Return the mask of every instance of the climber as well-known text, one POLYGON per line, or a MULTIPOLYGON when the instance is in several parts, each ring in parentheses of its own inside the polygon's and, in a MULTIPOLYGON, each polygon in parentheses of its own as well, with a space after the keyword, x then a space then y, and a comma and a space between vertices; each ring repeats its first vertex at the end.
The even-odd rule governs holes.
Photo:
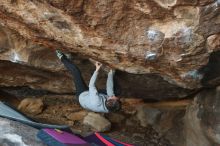
POLYGON ((91 78, 89 83, 89 87, 86 85, 81 75, 81 73, 77 66, 70 61, 66 56, 65 54, 58 50, 56 50, 56 54, 57 56, 65 66, 71 73, 72 74, 76 89, 76 93, 77 99, 82 107, 88 110, 90 110, 96 112, 100 112, 104 113, 113 112, 119 111, 121 107, 121 103, 119 98, 115 96, 113 87, 114 87, 113 82, 114 70, 113 72, 112 68, 108 74, 107 83, 107 93, 102 91, 98 92, 95 85, 96 79, 102 64, 98 62, 95 63, 96 69, 91 78))

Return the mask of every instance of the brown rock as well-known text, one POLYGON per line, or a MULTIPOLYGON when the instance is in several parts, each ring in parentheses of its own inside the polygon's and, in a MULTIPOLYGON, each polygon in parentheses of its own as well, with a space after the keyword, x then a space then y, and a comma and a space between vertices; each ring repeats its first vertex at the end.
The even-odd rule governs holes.
POLYGON ((95 113, 91 113, 91 112, 84 118, 83 123, 83 124, 88 125, 92 127, 97 131, 102 132, 109 131, 111 127, 111 123, 105 118, 99 114, 95 113))
POLYGON ((198 105, 195 104, 195 103, 191 103, 193 104, 188 108, 185 116, 186 120, 185 122, 186 126, 186 145, 189 146, 194 145, 209 146, 209 145, 211 146, 211 144, 207 138, 205 136, 203 132, 202 128, 200 124, 200 119, 196 116, 198 116, 198 105))
POLYGON ((117 113, 111 113, 107 115, 107 119, 108 118, 110 122, 115 123, 121 124, 122 122, 125 118, 125 116, 121 114, 117 113))
POLYGON ((147 127, 150 123, 150 125, 154 124, 154 123, 157 119, 161 112, 157 109, 151 108, 146 108, 143 106, 137 106, 137 119, 140 121, 140 125, 144 127, 147 127))
POLYGON ((44 105, 42 99, 31 98, 27 98, 23 100, 22 100, 19 105, 18 108, 20 110, 26 113, 33 114, 40 114, 43 110, 44 105))
MULTIPOLYGON (((88 81, 94 68, 89 62, 83 59, 77 60, 84 56, 100 61, 106 65, 125 72, 121 72, 117 75, 120 83, 123 97, 133 97, 159 100, 167 98, 179 98, 184 97, 191 93, 191 88, 193 91, 205 85, 200 83, 206 73, 200 70, 207 64, 210 59, 210 53, 216 53, 218 49, 218 36, 220 31, 219 14, 219 1, 211 0, 172 0, 166 1, 162 0, 142 1, 137 0, 127 1, 99 1, 91 0, 85 3, 83 0, 73 1, 66 0, 54 1, 49 0, 41 1, 20 0, 15 2, 7 1, 0 2, 0 60, 6 60, 14 62, 0 61, 0 82, 1 86, 28 86, 35 89, 43 89, 58 93, 72 93, 73 86, 71 78, 55 55, 52 49, 59 48, 66 52, 78 55, 77 59, 74 57, 79 63, 86 81, 88 81), (182 88, 190 89, 186 90, 182 88)), ((105 84, 104 75, 101 75, 102 81, 101 85, 105 84)), ((212 80, 219 79, 219 73, 212 80)))
POLYGON ((74 121, 66 121, 67 125, 72 126, 74 125, 74 121))
POLYGON ((133 106, 129 106, 131 107, 124 107, 123 109, 126 114, 134 115, 137 111, 133 106))
POLYGON ((212 3, 216 0, 199 0, 199 4, 204 5, 206 5, 210 3, 212 3))
POLYGON ((207 46, 210 52, 216 51, 220 49, 220 34, 215 34, 217 35, 212 35, 207 38, 207 46))
POLYGON ((82 111, 71 113, 66 115, 67 118, 72 121, 79 121, 83 119, 88 113, 87 111, 82 110, 82 111))
MULTIPOLYGON (((171 83, 185 88, 194 89, 201 87, 200 82, 201 78, 193 75, 200 67, 207 64, 210 54, 204 45, 208 36, 219 33, 219 2, 212 0, 204 0, 200 1, 196 0, 191 1, 187 0, 172 0, 168 1, 158 0, 141 2, 136 0, 127 2, 123 1, 113 1, 109 2, 103 1, 90 1, 86 3, 79 1, 35 1, 19 0, 15 4, 8 1, 1 2, 0 20, 1 24, 16 31, 25 38, 42 44, 48 47, 55 48, 59 47, 72 52, 98 60, 111 66, 117 69, 136 74, 156 73, 171 83), (15 18, 20 18, 19 21, 15 18)), ((7 45, 8 40, 3 40, 3 44, 7 45)), ((14 58, 16 60, 20 54, 16 54, 14 58)), ((38 65, 43 66, 43 63, 38 65)))
POLYGON ((160 116, 154 124, 153 122, 153 128, 157 130, 162 135, 172 143, 172 145, 177 146, 185 146, 186 141, 184 125, 184 120, 185 110, 180 110, 174 109, 176 110, 162 110, 160 116))
POLYGON ((33 67, 32 67, 25 65, 21 65, 7 61, 0 61, 0 71, 1 69, 0 76, 0 84, 3 86, 24 86, 28 85, 32 88, 39 89, 47 90, 60 93, 72 92, 73 91, 72 86, 73 86, 72 79, 59 73, 54 73, 50 71, 47 71, 33 67))
POLYGON ((216 145, 216 146, 220 144, 220 140, 219 136, 220 132, 219 128, 220 122, 219 113, 220 115, 220 104, 219 100, 220 96, 219 95, 220 91, 218 86, 218 88, 214 89, 205 90, 197 95, 194 101, 191 105, 189 105, 186 111, 185 119, 186 137, 186 145, 189 146, 195 145, 206 146, 212 146, 216 145))

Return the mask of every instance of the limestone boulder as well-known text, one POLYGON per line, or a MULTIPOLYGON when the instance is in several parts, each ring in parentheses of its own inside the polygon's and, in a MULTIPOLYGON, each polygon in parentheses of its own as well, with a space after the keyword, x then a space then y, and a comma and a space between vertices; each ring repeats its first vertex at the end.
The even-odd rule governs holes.
POLYGON ((95 129, 95 131, 102 132, 109 131, 111 127, 111 123, 105 118, 99 114, 90 112, 85 118, 84 116, 83 123, 83 124, 88 125, 95 129))
POLYGON ((219 50, 220 48, 220 33, 217 34, 213 35, 212 35, 207 38, 207 48, 208 48, 210 52, 219 50))
MULTIPOLYGON (((123 96, 160 100, 170 98, 181 98, 186 96, 198 89, 204 86, 215 86, 220 83, 219 72, 213 74, 217 69, 219 63, 219 35, 220 31, 219 12, 219 0, 178 0, 164 1, 160 0, 144 1, 131 0, 127 2, 114 0, 106 1, 85 0, 73 1, 68 0, 52 1, 24 0, 14 1, 6 0, 0 4, 0 59, 3 64, 7 64, 8 67, 1 65, 0 86, 28 86, 34 89, 43 89, 58 93, 70 93, 74 92, 71 75, 65 69, 62 64, 55 55, 54 50, 59 48, 66 53, 74 54, 73 59, 81 70, 86 81, 88 82, 95 67, 88 60, 91 58, 120 71, 118 74, 119 82, 123 96), (7 61, 15 62, 9 64, 7 61)), ((100 87, 105 89, 105 75, 102 73, 100 87)))
POLYGON ((219 116, 219 112, 220 108, 219 103, 220 105, 219 98, 220 98, 219 93, 220 91, 218 86, 216 89, 210 89, 202 92, 197 95, 193 103, 187 108, 187 112, 185 116, 186 136, 186 145, 189 146, 193 145, 210 146, 216 146, 220 144, 219 133, 220 135, 219 126, 220 121, 219 116))
MULTIPOLYGON (((161 113, 158 119, 152 124, 154 129, 157 131, 167 139, 169 140, 172 145, 177 146, 186 146, 186 141, 187 141, 185 133, 185 130, 187 130, 185 126, 184 119, 185 121, 185 109, 173 110, 168 109, 166 110, 161 110, 161 113)), ((188 138, 190 138, 189 136, 188 138)))
MULTIPOLYGON (((76 91, 72 83, 72 79, 71 75, 64 67, 60 60, 56 56, 55 51, 44 46, 36 44, 33 41, 27 40, 18 34, 14 31, 5 27, 0 27, 2 43, 0 47, 6 49, 0 53, 0 60, 2 60, 0 68, 2 70, 1 75, 1 81, 0 86, 7 87, 29 87, 35 90, 44 90, 53 92, 58 93, 71 93, 76 91)), ((122 97, 132 97, 152 99, 158 100, 166 98, 180 98, 185 96, 192 92, 191 90, 181 88, 169 83, 162 78, 158 75, 148 74, 136 74, 136 75, 122 71, 117 71, 116 75, 115 75, 117 83, 119 86, 122 97), (161 92, 150 92, 157 90, 161 92), (167 91, 171 91, 168 93, 167 91)), ((79 54, 70 52, 64 51, 65 54, 69 54, 71 57, 73 62, 80 68, 83 77, 88 84, 91 75, 94 70, 94 65, 89 61, 88 57, 84 57, 79 54)), ((100 80, 97 82, 99 89, 106 89, 106 72, 102 71, 99 76, 100 80)))
POLYGON ((0 85, 2 86, 11 87, 9 86, 16 87, 29 86, 36 89, 40 89, 61 93, 68 93, 73 92, 73 87, 72 80, 67 76, 63 75, 59 73, 55 73, 46 70, 40 69, 26 65, 22 65, 8 61, 0 61, 0 71, 1 69, 0 76, 0 85))
MULTIPOLYGON (((205 44, 209 36, 216 35, 220 32, 219 13, 219 0, 204 0, 182 1, 178 0, 164 1, 159 0, 147 1, 139 1, 133 0, 128 2, 111 0, 112 1, 95 1, 93 0, 85 2, 83 0, 77 1, 37 1, 22 0, 18 1, 5 1, 0 4, 1 9, 0 14, 0 21, 2 25, 15 31, 25 38, 31 40, 36 43, 41 44, 49 48, 59 48, 98 60, 114 68, 131 73, 139 74, 156 73, 171 83, 185 88, 194 89, 201 87, 200 82, 205 72, 198 72, 201 67, 207 65, 211 52, 208 50, 213 49, 212 44, 207 47, 205 44)), ((2 40, 2 44, 7 44, 2 50, 7 50, 7 45, 10 46, 10 42, 6 40, 2 40)), ((219 49, 215 47, 213 51, 219 49)))
POLYGON ((172 106, 165 108, 158 106, 160 110, 159 116, 155 119, 156 111, 159 109, 156 109, 149 111, 143 109, 142 107, 137 110, 137 118, 141 123, 142 126, 147 126, 148 123, 151 123, 152 127, 167 139, 169 140, 172 145, 179 146, 217 146, 220 144, 219 133, 220 135, 219 126, 220 121, 219 116, 219 108, 220 88, 213 88, 205 89, 196 95, 193 102, 190 102, 186 108, 174 109, 172 106), (152 117, 149 120, 148 117, 152 117))
POLYGON ((42 99, 38 98, 26 98, 22 100, 18 106, 18 109, 25 113, 36 115, 42 113, 44 107, 44 103, 43 103, 42 99))
POLYGON ((151 108, 147 108, 143 106, 138 106, 137 109, 137 115, 136 115, 138 120, 140 121, 140 125, 144 127, 147 127, 148 125, 152 125, 154 124, 161 113, 158 109, 151 108))
POLYGON ((89 113, 86 111, 82 110, 82 111, 71 113, 69 113, 66 115, 67 119, 68 119, 72 121, 79 121, 84 119, 84 117, 89 113))

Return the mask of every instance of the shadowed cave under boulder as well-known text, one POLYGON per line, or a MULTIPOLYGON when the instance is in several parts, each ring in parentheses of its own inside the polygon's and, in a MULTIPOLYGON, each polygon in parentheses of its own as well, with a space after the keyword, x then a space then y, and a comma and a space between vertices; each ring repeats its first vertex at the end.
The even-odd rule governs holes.
POLYGON ((218 116, 219 110, 218 106, 220 77, 220 12, 220 0, 172 0, 168 1, 160 0, 128 0, 124 1, 116 0, 7 0, 0 2, 0 97, 2 101, 6 101, 16 106, 22 101, 30 101, 27 105, 20 106, 23 112, 37 121, 59 124, 67 124, 77 133, 83 134, 93 131, 98 124, 87 126, 83 120, 94 116, 111 122, 111 131, 106 132, 111 136, 129 142, 133 142, 137 145, 168 146, 215 146, 220 145, 218 124, 219 120, 218 116), (54 53, 57 48, 63 51, 80 69, 87 85, 95 68, 94 60, 102 62, 104 66, 99 75, 96 86, 100 89, 105 89, 108 67, 116 69, 115 80, 120 90, 124 109, 118 113, 113 113, 102 115, 98 115, 82 109, 76 102, 75 91, 71 76, 54 53), (30 113, 31 109, 37 109, 39 105, 42 110, 30 113))

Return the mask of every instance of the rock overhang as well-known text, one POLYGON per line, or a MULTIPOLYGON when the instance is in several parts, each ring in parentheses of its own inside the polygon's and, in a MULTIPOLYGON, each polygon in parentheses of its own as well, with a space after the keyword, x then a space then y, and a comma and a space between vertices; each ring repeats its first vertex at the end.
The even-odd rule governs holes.
MULTIPOLYGON (((98 60, 114 68, 131 73, 138 74, 142 74, 155 73, 171 83, 184 88, 195 89, 202 87, 201 82, 205 73, 200 70, 208 64, 210 54, 215 51, 219 50, 219 41, 214 41, 219 39, 220 26, 219 19, 219 2, 214 0, 192 1, 180 1, 176 0, 167 2, 158 0, 153 1, 131 1, 127 2, 119 1, 90 1, 85 3, 83 0, 78 2, 70 1, 35 1, 22 0, 13 2, 9 1, 5 1, 0 4, 1 9, 0 14, 0 23, 13 30, 23 37, 27 39, 52 48, 57 48, 61 47, 68 52, 72 52, 98 60)), ((28 62, 27 57, 22 59, 22 50, 16 51, 13 55, 12 60, 16 61, 20 60, 28 62)), ((2 58, 7 59, 5 53, 2 58)))

